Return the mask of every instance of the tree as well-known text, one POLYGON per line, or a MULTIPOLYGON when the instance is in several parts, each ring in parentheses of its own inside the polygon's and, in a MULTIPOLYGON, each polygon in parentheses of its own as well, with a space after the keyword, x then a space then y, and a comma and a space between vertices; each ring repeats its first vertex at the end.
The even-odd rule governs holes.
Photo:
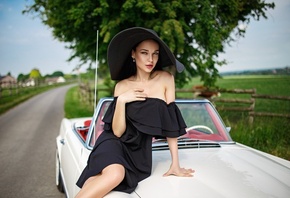
POLYGON ((154 29, 169 46, 179 60, 184 63, 186 67, 186 71, 177 75, 176 83, 180 86, 188 82, 194 75, 199 75, 206 86, 213 86, 219 76, 217 67, 226 64, 226 60, 218 60, 218 55, 224 52, 224 46, 245 35, 246 30, 238 26, 242 23, 245 24, 249 23, 252 18, 258 20, 262 17, 267 18, 266 13, 267 9, 274 9, 275 3, 267 3, 263 0, 193 0, 189 1, 179 0, 172 1, 128 0, 119 1, 107 0, 85 0, 81 1, 77 0, 64 1, 58 0, 34 0, 34 4, 27 6, 23 13, 35 14, 42 19, 42 22, 52 28, 54 37, 63 42, 67 42, 67 48, 71 49, 73 53, 69 60, 79 57, 82 63, 93 63, 96 59, 96 52, 97 30, 99 30, 99 69, 102 74, 108 73, 108 69, 106 65, 106 53, 108 44, 114 35, 120 31, 129 27, 140 26, 154 29))
POLYGON ((20 73, 17 78, 18 83, 19 82, 23 82, 28 79, 28 76, 23 75, 25 74, 20 73))
POLYGON ((32 69, 29 75, 29 78, 34 79, 36 85, 39 85, 40 81, 42 78, 42 76, 39 70, 35 68, 33 69, 32 69))
POLYGON ((32 69, 30 73, 29 77, 35 79, 40 79, 42 77, 40 71, 39 70, 35 68, 36 69, 32 69))
POLYGON ((50 76, 53 77, 58 77, 62 76, 63 78, 64 74, 64 73, 60 71, 57 71, 53 72, 54 73, 50 76))

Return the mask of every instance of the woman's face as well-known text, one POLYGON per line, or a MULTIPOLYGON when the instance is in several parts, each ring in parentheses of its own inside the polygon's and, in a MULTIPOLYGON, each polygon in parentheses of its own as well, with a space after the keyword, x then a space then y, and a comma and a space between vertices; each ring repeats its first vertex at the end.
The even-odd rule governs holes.
POLYGON ((137 68, 138 71, 139 69, 149 73, 152 72, 152 71, 156 65, 157 62, 159 57, 159 45, 156 41, 152 40, 144 40, 143 42, 139 43, 138 47, 137 45, 135 52, 133 49, 132 52, 132 58, 135 59, 137 68))

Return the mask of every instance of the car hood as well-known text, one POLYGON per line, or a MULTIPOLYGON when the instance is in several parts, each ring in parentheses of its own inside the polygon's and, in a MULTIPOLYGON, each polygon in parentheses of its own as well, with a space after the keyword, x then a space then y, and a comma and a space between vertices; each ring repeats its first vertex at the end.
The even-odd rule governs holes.
POLYGON ((152 175, 148 178, 140 182, 135 191, 141 198, 163 197, 170 198, 180 197, 184 198, 201 197, 244 197, 264 197, 290 197, 290 162, 261 152, 239 144, 232 145, 224 145, 219 148, 185 149, 179 149, 180 166, 187 168, 192 168, 195 170, 194 177, 186 178, 171 176, 165 177, 161 176, 168 170, 171 162, 170 153, 168 150, 157 151, 153 151, 153 164, 152 175))

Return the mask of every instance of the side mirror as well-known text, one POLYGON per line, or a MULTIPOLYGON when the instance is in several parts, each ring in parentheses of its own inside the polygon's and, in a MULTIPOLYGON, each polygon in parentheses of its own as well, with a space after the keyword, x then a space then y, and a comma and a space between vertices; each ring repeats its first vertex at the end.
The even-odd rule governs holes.
POLYGON ((231 127, 226 127, 227 132, 230 133, 231 127))

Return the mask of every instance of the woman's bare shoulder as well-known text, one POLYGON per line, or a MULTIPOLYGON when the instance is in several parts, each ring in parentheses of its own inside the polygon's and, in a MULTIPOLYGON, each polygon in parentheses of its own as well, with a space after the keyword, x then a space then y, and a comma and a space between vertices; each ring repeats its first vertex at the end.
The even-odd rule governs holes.
POLYGON ((174 76, 170 73, 166 71, 158 71, 158 84, 161 86, 158 86, 164 89, 163 93, 165 94, 164 96, 165 100, 168 104, 173 101, 175 100, 175 89, 174 76))
POLYGON ((122 93, 126 91, 128 88, 128 79, 125 79, 120 81, 115 85, 114 96, 118 96, 122 93))
POLYGON ((158 74, 157 75, 159 76, 158 80, 165 83, 166 84, 174 82, 174 76, 170 73, 166 71, 158 71, 158 74))
POLYGON ((157 71, 156 70, 157 77, 158 75, 161 80, 172 79, 173 77, 174 76, 170 73, 166 71, 161 70, 157 71))

